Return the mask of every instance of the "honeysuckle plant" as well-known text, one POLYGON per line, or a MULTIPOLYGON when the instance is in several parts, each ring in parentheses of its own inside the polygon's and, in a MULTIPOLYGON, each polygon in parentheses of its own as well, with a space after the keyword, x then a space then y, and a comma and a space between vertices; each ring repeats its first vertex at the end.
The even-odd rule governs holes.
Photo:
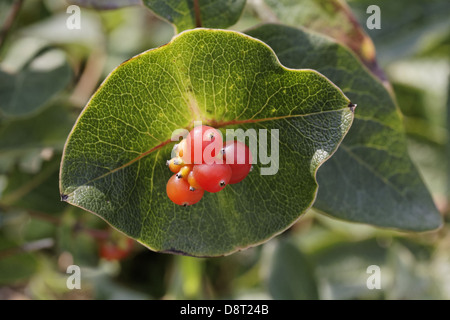
MULTIPOLYGON (((169 43, 134 56, 115 68, 96 91, 82 111, 66 141, 60 167, 60 194, 62 200, 98 215, 115 228, 154 251, 200 256, 221 256, 263 243, 291 227, 310 207, 336 218, 388 228, 411 231, 433 230, 441 226, 441 217, 420 175, 409 157, 402 119, 389 82, 377 63, 373 43, 352 17, 349 8, 336 0, 329 0, 330 6, 314 5, 314 10, 331 11, 336 19, 314 24, 309 17, 290 10, 291 2, 265 0, 258 4, 249 3, 265 23, 240 31, 226 29, 238 22, 246 4, 245 0, 227 1, 202 0, 194 1, 160 1, 144 0, 142 10, 150 10, 174 25, 175 35, 169 43), (186 136, 174 135, 177 130, 192 131, 200 124, 214 129, 222 135, 237 133, 233 138, 252 149, 252 170, 238 183, 228 183, 232 171, 209 168, 206 174, 188 182, 189 173, 201 172, 202 164, 196 164, 181 171, 181 162, 173 162, 173 150, 186 136), (204 188, 192 181, 211 178, 220 170, 218 191, 199 193, 204 188)), ((121 1, 117 6, 136 5, 134 1, 121 1)), ((100 8, 104 2, 91 0, 100 8)), ((82 6, 84 1, 72 1, 82 6)))

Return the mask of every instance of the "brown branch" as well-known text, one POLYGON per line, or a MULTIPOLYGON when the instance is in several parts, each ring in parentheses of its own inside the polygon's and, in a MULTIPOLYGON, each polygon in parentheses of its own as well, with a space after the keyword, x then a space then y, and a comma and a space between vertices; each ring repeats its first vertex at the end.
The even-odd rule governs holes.
POLYGON ((199 0, 193 0, 194 7, 195 19, 196 28, 198 28, 202 27, 201 16, 200 9, 199 0))
POLYGON ((23 3, 23 0, 15 0, 9 13, 0 31, 0 48, 2 47, 9 32, 18 14, 23 3))
POLYGON ((105 240, 109 238, 110 234, 110 230, 99 229, 95 229, 89 228, 83 225, 83 223, 79 221, 77 221, 74 225, 72 229, 72 231, 76 234, 82 232, 97 240, 105 240))
POLYGON ((33 218, 34 218, 51 223, 57 225, 59 225, 61 221, 60 218, 44 212, 25 208, 20 208, 22 207, 9 205, 2 203, 0 203, 0 210, 7 212, 8 211, 17 210, 21 210, 25 212, 33 218))

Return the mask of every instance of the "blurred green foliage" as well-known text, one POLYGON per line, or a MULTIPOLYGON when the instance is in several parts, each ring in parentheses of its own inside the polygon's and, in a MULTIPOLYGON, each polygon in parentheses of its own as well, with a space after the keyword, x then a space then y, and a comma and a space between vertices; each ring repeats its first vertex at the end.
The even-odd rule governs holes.
MULTIPOLYGON (((108 11, 82 8, 82 29, 70 30, 65 27, 67 2, 54 0, 24 1, 0 48, 0 68, 1 72, 16 73, 44 49, 56 50, 64 56, 62 63, 71 67, 70 81, 63 81, 49 70, 46 75, 62 87, 53 86, 54 92, 38 105, 29 105, 30 111, 19 115, 0 115, 0 299, 242 299, 450 299, 450 263, 449 182, 450 70, 448 8, 444 1, 414 1, 414 5, 407 1, 388 2, 359 0, 349 2, 363 27, 367 16, 365 9, 370 3, 381 7, 382 30, 365 30, 374 41, 378 60, 392 85, 398 103, 403 113, 410 146, 409 151, 444 218, 445 225, 437 231, 422 233, 405 233, 334 220, 311 210, 286 232, 262 245, 221 258, 195 258, 155 253, 136 242, 127 257, 119 262, 98 255, 102 241, 120 242, 121 235, 96 216, 61 202, 58 193, 58 176, 61 153, 66 138, 75 120, 93 92, 112 69, 123 61, 141 52, 168 42, 175 32, 171 25, 157 18, 146 8, 134 6, 108 11), (67 265, 78 264, 82 271, 81 290, 67 288, 67 265), (368 290, 366 284, 370 264, 381 268, 381 289, 368 290)), ((231 29, 242 30, 260 21, 248 5, 239 22, 231 29)), ((15 1, 3 1, 0 6, 0 25, 4 24, 15 1)))

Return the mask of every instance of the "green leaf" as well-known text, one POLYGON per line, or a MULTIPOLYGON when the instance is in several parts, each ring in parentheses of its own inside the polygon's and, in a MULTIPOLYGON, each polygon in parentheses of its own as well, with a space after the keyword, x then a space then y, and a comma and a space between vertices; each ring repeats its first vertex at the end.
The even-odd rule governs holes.
POLYGON ((359 62, 357 58, 341 45, 325 37, 298 29, 279 25, 266 25, 247 32, 252 36, 259 38, 272 47, 283 65, 293 68, 309 68, 316 69, 337 84, 352 101, 358 105, 355 112, 355 121, 349 133, 334 156, 322 167, 318 174, 320 188, 315 208, 332 216, 352 221, 368 223, 378 226, 420 231, 434 229, 441 225, 441 217, 435 206, 429 193, 415 167, 409 158, 401 115, 392 98, 380 82, 373 77, 359 62))
POLYGON ((381 80, 385 81, 386 77, 381 69, 378 65, 376 59, 375 47, 371 39, 358 22, 348 5, 344 1, 338 0, 262 0, 263 5, 259 4, 254 5, 254 10, 265 22, 274 23, 280 23, 294 27, 304 27, 321 33, 333 38, 349 47, 359 58, 368 69, 381 80))
POLYGON ((228 28, 237 22, 245 6, 246 0, 198 0, 198 11, 196 5, 197 0, 143 0, 144 4, 156 14, 173 24, 178 32, 198 27, 215 28, 228 28))
MULTIPOLYGON (((378 5, 381 12, 381 28, 371 30, 367 28, 367 32, 375 44, 380 60, 385 63, 410 56, 422 51, 438 39, 450 36, 450 20, 447 18, 450 11, 450 5, 449 1, 443 0, 433 0, 429 1, 415 0, 404 0, 387 2, 380 0, 359 0, 350 2, 352 9, 364 25, 366 20, 370 15, 366 13, 368 6, 373 5, 378 5)), ((444 49, 444 57, 448 57, 448 48, 444 49)))
MULTIPOLYGON (((320 74, 311 70, 289 70, 280 65, 272 50, 262 42, 237 32, 206 29, 197 29, 181 33, 165 46, 145 52, 131 59, 112 72, 84 109, 66 143, 61 166, 60 187, 62 198, 70 203, 95 213, 120 230, 154 250, 201 256, 215 256, 230 253, 265 241, 292 225, 306 209, 312 205, 317 189, 315 175, 319 166, 332 155, 351 125, 353 114, 348 107, 349 101, 336 86, 320 74), (166 183, 172 174, 165 165, 173 146, 170 139, 174 130, 182 128, 192 129, 195 120, 218 127, 242 129, 254 137, 259 136, 261 143, 272 140, 278 131, 278 140, 274 139, 274 147, 279 144, 279 152, 273 154, 278 170, 275 175, 261 175, 260 170, 269 166, 261 163, 262 151, 254 169, 244 181, 227 187, 218 193, 207 193, 197 205, 182 207, 171 203, 166 194, 166 183), (260 129, 267 129, 267 141, 260 133, 260 129)), ((272 145, 269 141, 267 149, 271 151, 272 145)))
POLYGON ((74 116, 70 114, 68 108, 55 103, 41 113, 33 117, 24 119, 19 119, 12 121, 2 123, 0 130, 0 150, 2 154, 9 152, 32 149, 53 148, 57 150, 62 150, 66 138, 73 124, 74 116), (27 127, 27 131, 23 130, 27 127), (49 123, 53 124, 50 127, 49 123))
POLYGON ((23 117, 37 112, 47 105, 49 101, 64 89, 68 84, 72 75, 71 69, 66 60, 63 54, 60 50, 49 50, 51 51, 42 52, 28 62, 21 71, 15 74, 10 74, 4 70, 0 70, 0 114, 7 117, 23 117))
POLYGON ((314 272, 311 263, 306 255, 301 252, 295 245, 287 241, 280 241, 278 242, 272 257, 268 284, 270 293, 274 299, 291 300, 302 300, 319 299, 317 285, 314 272))

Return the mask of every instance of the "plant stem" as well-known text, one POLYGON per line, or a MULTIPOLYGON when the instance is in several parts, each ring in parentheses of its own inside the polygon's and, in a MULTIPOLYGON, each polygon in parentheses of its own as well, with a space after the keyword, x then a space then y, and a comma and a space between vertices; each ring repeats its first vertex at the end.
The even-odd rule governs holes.
POLYGON ((198 28, 202 27, 201 16, 200 9, 199 0, 193 0, 194 8, 196 28, 198 28))
POLYGON ((51 223, 57 225, 61 223, 60 218, 47 213, 35 210, 18 207, 9 205, 6 205, 2 203, 0 203, 0 210, 7 212, 7 211, 16 210, 22 210, 32 217, 33 218, 51 223))
POLYGON ((87 234, 93 238, 94 239, 101 240, 105 240, 109 238, 110 234, 110 230, 98 229, 93 229, 86 227, 79 221, 77 221, 73 228, 72 228, 75 233, 83 232, 87 234))
MULTIPOLYGON (((450 155, 450 74, 447 79, 447 92, 446 113, 446 119, 447 135, 447 139, 445 148, 446 152, 446 158, 449 159, 450 155)), ((450 215, 450 163, 448 160, 446 168, 447 172, 446 194, 446 208, 443 214, 450 215)))
POLYGON ((9 32, 18 14, 23 3, 23 0, 15 0, 13 4, 9 14, 6 19, 0 31, 0 48, 2 47, 9 32))

